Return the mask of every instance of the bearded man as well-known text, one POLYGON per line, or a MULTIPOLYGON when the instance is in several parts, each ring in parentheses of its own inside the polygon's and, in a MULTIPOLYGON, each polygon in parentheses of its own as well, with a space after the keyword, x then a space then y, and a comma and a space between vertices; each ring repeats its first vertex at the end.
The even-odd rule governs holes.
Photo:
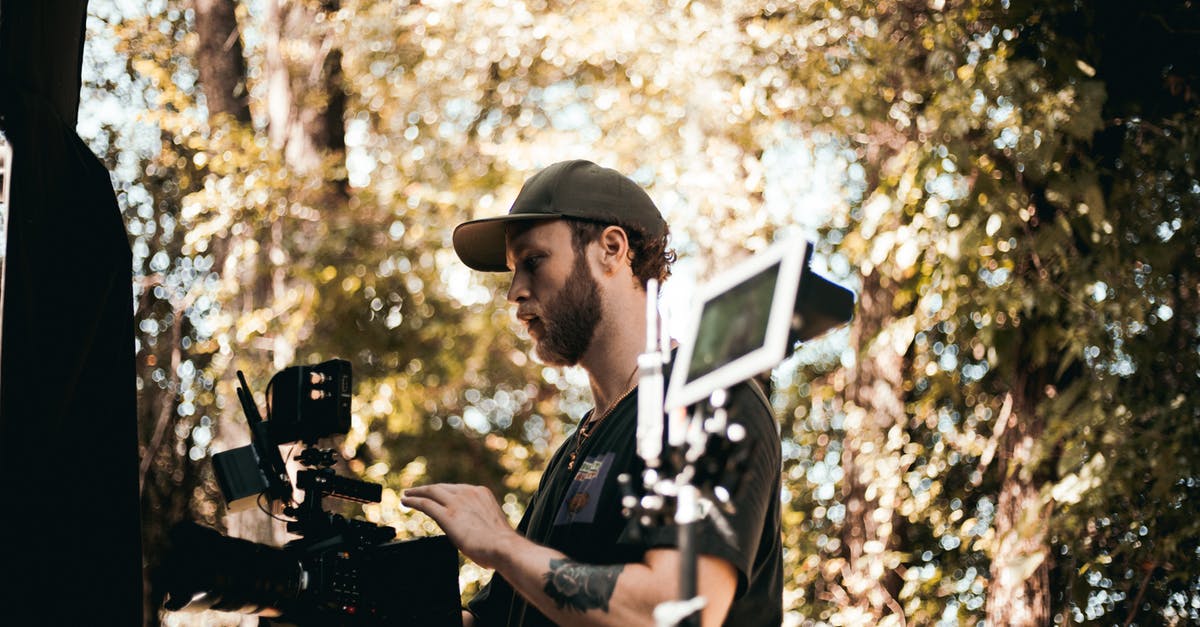
MULTIPOLYGON (((407 489, 401 502, 430 515, 465 556, 496 573, 463 614, 464 624, 483 626, 602 625, 651 625, 654 607, 678 596, 680 561, 675 528, 666 525, 632 535, 623 514, 617 478, 622 472, 640 478, 644 463, 636 454, 637 359, 645 344, 648 279, 666 280, 675 254, 667 248, 669 229, 647 193, 621 173, 578 159, 553 164, 527 180, 508 215, 462 223, 454 233, 455 251, 464 263, 475 270, 513 273, 507 296, 534 341, 537 356, 550 366, 581 366, 588 375, 594 406, 553 456, 517 529, 512 529, 490 490, 476 485, 436 484, 407 489)), ((782 619, 782 566, 780 524, 780 439, 768 401, 754 382, 733 387, 727 405, 731 421, 744 425, 752 449, 751 460, 728 520, 734 534, 722 534, 708 521, 701 523, 697 543, 697 590, 707 600, 700 619, 703 625, 778 626, 782 619)))

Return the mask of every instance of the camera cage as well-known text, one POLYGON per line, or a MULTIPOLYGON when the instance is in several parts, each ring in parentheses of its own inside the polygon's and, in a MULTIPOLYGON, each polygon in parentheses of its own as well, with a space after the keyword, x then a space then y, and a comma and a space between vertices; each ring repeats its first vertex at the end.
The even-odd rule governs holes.
POLYGON ((216 610, 283 618, 283 624, 307 627, 385 627, 414 624, 442 627, 461 627, 457 550, 445 535, 394 541, 395 529, 325 512, 322 499, 327 496, 360 503, 380 503, 383 486, 334 474, 335 451, 313 447, 321 437, 349 432, 351 371, 349 362, 337 359, 310 366, 292 366, 277 373, 268 384, 266 420, 260 413, 243 373, 238 371, 238 396, 250 428, 251 444, 213 455, 213 468, 230 512, 256 502, 272 519, 277 516, 261 503, 263 498, 284 504, 288 532, 299 536, 279 548, 223 535, 213 528, 186 520, 173 526, 169 550, 155 573, 156 584, 164 590, 163 608, 172 611, 216 610), (305 491, 302 501, 293 500, 293 487, 279 446, 301 441, 307 446, 294 459, 306 468, 296 471, 295 487, 305 491))
POLYGON ((294 519, 287 522, 287 531, 299 536, 317 536, 314 540, 338 533, 347 533, 361 543, 376 544, 394 538, 394 530, 359 520, 348 519, 324 511, 323 498, 329 496, 358 503, 379 503, 382 496, 382 485, 337 475, 332 469, 335 459, 333 450, 313 448, 320 438, 349 432, 352 366, 346 360, 334 359, 315 365, 289 367, 275 374, 267 385, 267 420, 260 414, 243 372, 239 370, 237 394, 250 429, 251 445, 214 454, 214 469, 225 500, 232 511, 240 511, 251 501, 260 505, 262 497, 284 504, 284 513, 294 519), (304 468, 297 471, 294 486, 278 447, 300 441, 307 446, 295 458, 304 468), (294 488, 305 491, 301 502, 293 502, 294 488))

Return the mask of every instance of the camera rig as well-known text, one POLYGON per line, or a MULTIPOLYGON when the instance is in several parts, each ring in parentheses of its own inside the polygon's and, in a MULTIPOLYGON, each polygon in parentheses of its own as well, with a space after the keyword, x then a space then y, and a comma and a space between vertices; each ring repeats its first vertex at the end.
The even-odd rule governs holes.
POLYGON ((641 480, 626 473, 619 476, 624 513, 630 520, 630 534, 640 534, 642 528, 674 526, 680 558, 678 598, 658 605, 653 615, 657 627, 698 626, 706 601, 697 591, 697 527, 707 518, 719 534, 734 542, 732 528, 722 513, 733 513, 733 498, 745 477, 750 450, 745 427, 732 420, 726 406, 730 388, 778 365, 796 346, 852 320, 855 298, 853 292, 811 271, 812 244, 798 237, 782 241, 724 272, 695 291, 691 321, 682 339, 665 391, 664 366, 671 360, 666 325, 657 308, 658 281, 651 279, 647 286, 647 330, 645 350, 639 357, 637 452, 644 462, 641 480))
POLYGON ((237 392, 251 432, 251 444, 213 455, 213 468, 229 510, 240 511, 256 504, 269 513, 262 500, 283 503, 287 531, 299 537, 278 548, 224 535, 214 529, 187 520, 171 529, 170 548, 159 574, 166 610, 184 611, 210 609, 271 617, 272 623, 317 627, 413 625, 461 626, 457 551, 444 535, 394 542, 395 529, 327 512, 322 505, 326 496, 359 503, 378 503, 382 495, 382 485, 336 475, 334 450, 314 447, 320 438, 348 432, 351 418, 352 365, 338 358, 315 365, 287 367, 272 377, 267 389, 267 419, 262 418, 241 370, 237 392), (293 486, 279 447, 300 441, 307 446, 294 458, 303 468, 296 472, 295 487, 304 491, 303 501, 293 502, 293 486))

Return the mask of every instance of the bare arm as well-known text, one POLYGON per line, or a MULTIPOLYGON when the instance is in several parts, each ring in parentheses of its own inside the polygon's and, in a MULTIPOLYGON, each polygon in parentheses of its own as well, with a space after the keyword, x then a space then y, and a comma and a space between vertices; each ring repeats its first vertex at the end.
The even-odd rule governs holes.
MULTIPOLYGON (((525 598, 556 623, 576 625, 651 625, 654 606, 677 597, 679 573, 679 552, 673 549, 648 550, 642 563, 610 565, 593 565, 576 562, 555 550, 535 544, 516 533, 509 525, 490 491, 480 486, 436 484, 407 490, 401 502, 431 516, 466 556, 483 566, 493 568, 525 598)), ((701 619, 704 625, 719 625, 728 611, 736 588, 736 571, 732 564, 718 558, 700 555, 697 566, 698 591, 708 600, 701 619)))

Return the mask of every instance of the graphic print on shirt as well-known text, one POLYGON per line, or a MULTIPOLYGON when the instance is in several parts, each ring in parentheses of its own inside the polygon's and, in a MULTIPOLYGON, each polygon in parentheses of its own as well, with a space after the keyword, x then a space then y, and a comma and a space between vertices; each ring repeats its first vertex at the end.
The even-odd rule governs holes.
POLYGON ((576 523, 589 523, 593 522, 604 485, 606 476, 613 464, 614 453, 609 452, 600 456, 588 456, 581 465, 564 497, 554 522, 555 526, 576 523))

